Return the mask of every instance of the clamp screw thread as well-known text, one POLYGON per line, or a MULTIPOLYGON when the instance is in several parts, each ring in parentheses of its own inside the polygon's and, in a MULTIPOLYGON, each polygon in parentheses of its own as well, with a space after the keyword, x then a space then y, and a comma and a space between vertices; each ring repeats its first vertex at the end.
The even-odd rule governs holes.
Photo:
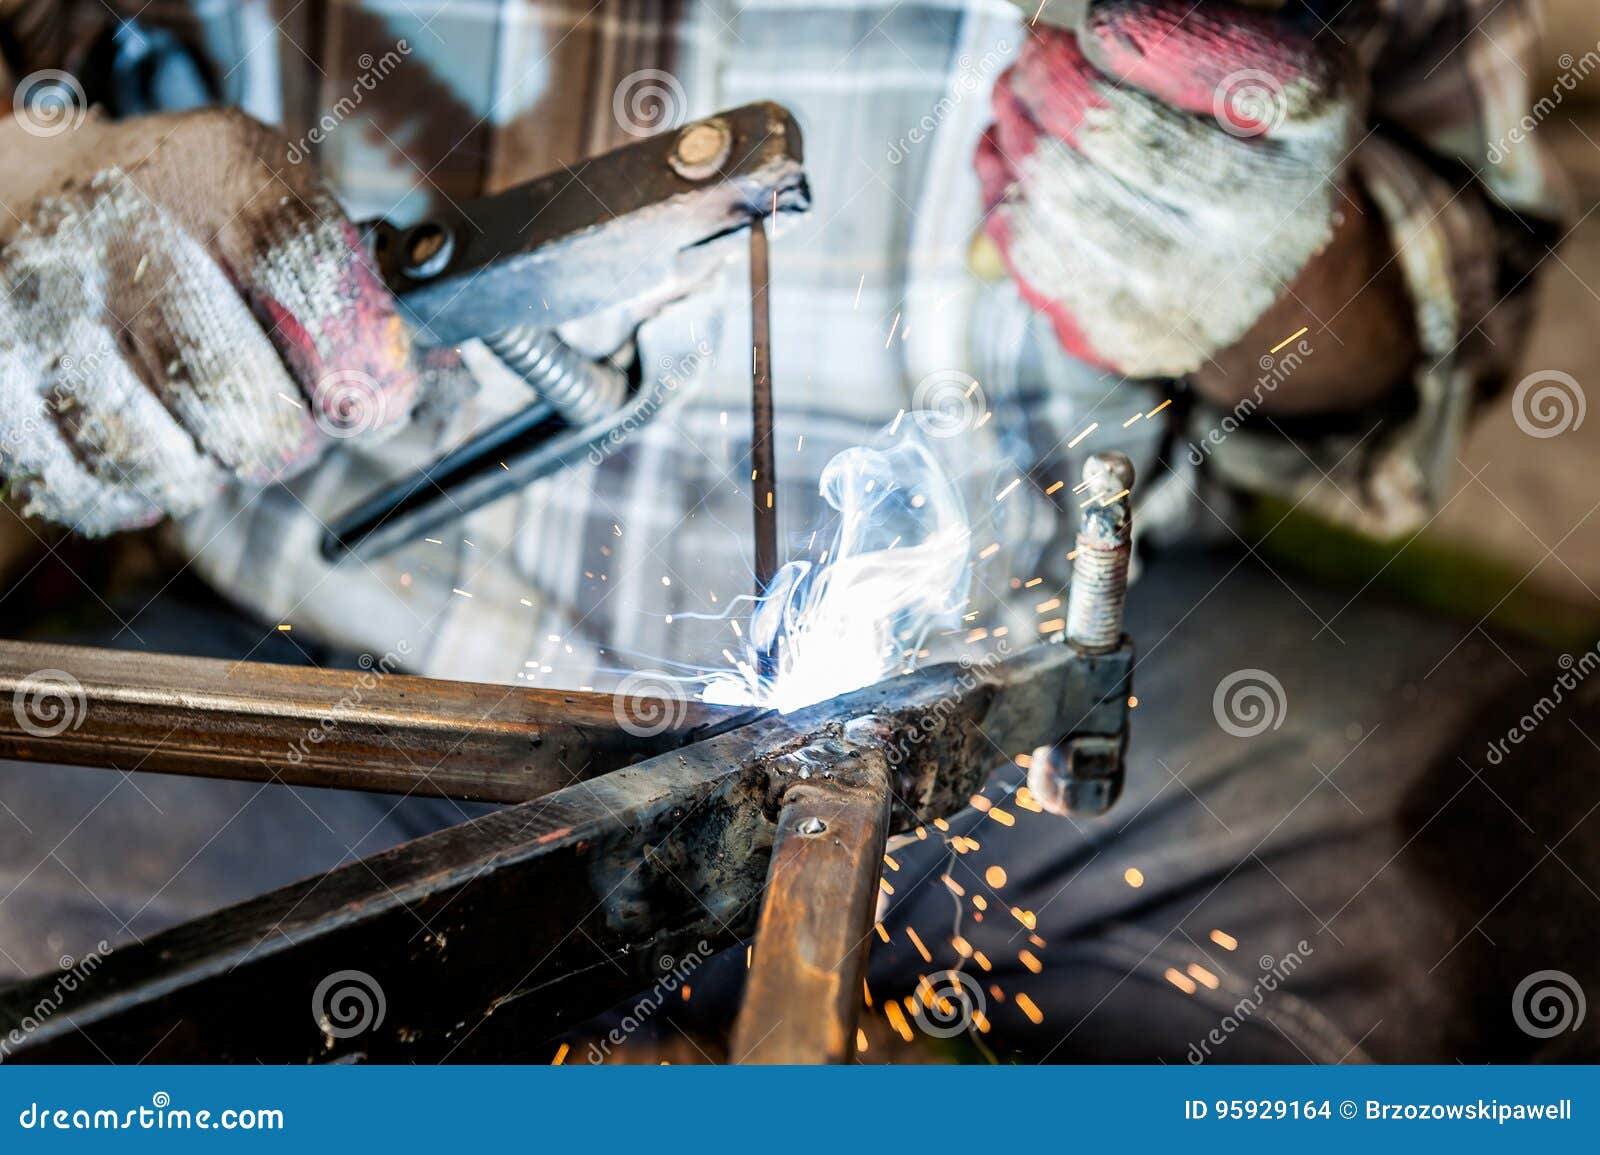
POLYGON ((1082 470, 1088 501, 1080 523, 1067 614, 1067 638, 1075 647, 1090 652, 1107 652, 1120 645, 1131 550, 1132 526, 1131 493, 1135 475, 1131 461, 1120 452, 1103 452, 1090 457, 1082 470))

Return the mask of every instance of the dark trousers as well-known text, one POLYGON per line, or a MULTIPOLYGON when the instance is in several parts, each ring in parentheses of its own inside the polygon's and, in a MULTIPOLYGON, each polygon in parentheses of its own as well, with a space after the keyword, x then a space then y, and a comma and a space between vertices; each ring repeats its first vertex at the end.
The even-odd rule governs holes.
POLYGON ((1255 562, 1210 555, 1158 560, 1131 592, 1129 629, 1140 648, 1126 796, 1106 818, 1070 822, 1000 802, 1017 821, 1009 827, 973 811, 954 826, 981 846, 961 855, 923 841, 894 853, 897 897, 870 963, 875 987, 906 991, 908 978, 959 963, 979 984, 997 1053, 1048 1061, 1279 1062, 1510 1062, 1600 1057, 1600 1007, 1577 1024, 1580 1004, 1600 997, 1600 674, 1582 685, 1587 662, 1492 638, 1471 626, 1281 580, 1255 562), (911 929, 935 958, 922 959, 911 929))

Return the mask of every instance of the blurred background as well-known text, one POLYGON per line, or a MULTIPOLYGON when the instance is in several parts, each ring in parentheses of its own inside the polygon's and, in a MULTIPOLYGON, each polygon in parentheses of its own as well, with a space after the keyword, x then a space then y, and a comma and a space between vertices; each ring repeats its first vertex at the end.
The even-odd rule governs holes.
MULTIPOLYGON (((1518 374, 1474 428, 1465 445, 1452 499, 1413 545, 1387 548, 1351 540, 1332 547, 1288 524, 1264 545, 1268 553, 1360 585, 1367 583, 1460 616, 1538 636, 1558 646, 1588 646, 1600 632, 1600 495, 1594 464, 1600 457, 1600 212, 1600 71, 1591 71, 1535 131, 1571 174, 1579 199, 1579 224, 1542 269, 1535 326, 1518 374), (1576 378, 1593 410, 1580 425, 1549 439, 1533 439, 1513 421, 1511 399, 1515 384, 1529 374, 1554 370, 1576 378)), ((1551 94, 1566 54, 1581 62, 1586 53, 1600 53, 1600 5, 1594 0, 1548 0, 1542 75, 1529 77, 1533 102, 1551 94)))
POLYGON ((1547 0, 1550 12, 1551 38, 1553 43, 1571 44, 1585 41, 1592 45, 1600 38, 1600 7, 1591 0, 1547 0))

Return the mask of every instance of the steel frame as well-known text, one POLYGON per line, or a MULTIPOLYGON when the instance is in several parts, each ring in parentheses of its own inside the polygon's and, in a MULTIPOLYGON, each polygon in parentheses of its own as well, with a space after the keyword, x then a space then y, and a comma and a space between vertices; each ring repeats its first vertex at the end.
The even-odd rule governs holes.
MULTIPOLYGON (((0 712, 0 757, 254 778, 479 797, 530 799, 117 949, 11 1051, 16 1059, 51 1062, 541 1061, 550 1057, 552 1039, 646 988, 688 952, 758 939, 732 1052, 740 1062, 838 1062, 852 1057, 860 987, 885 837, 958 810, 996 764, 1035 747, 1122 749, 1133 655, 1126 638, 1117 650, 1091 654, 1062 641, 973 664, 938 665, 790 715, 692 708, 653 735, 630 734, 615 723, 618 704, 610 695, 552 694, 385 675, 370 686, 353 673, 203 662, 60 647, 0 643, 0 692, 39 693, 23 668, 82 671, 81 728, 42 740, 22 728, 25 711, 0 712), (385 1016, 356 1036, 311 1010, 320 983, 357 967, 381 988, 385 1016), (315 761, 278 754, 330 716, 336 720, 315 761), (403 747, 413 762, 446 751, 438 766, 419 772, 394 756, 403 747)), ((43 999, 60 996, 53 975, 0 991, 0 1036, 28 1020, 43 999)))

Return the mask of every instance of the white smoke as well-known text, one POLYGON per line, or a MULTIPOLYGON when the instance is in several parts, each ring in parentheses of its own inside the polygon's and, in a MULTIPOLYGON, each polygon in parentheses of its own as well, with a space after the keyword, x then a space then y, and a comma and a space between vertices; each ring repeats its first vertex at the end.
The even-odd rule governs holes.
POLYGON ((710 680, 702 697, 711 703, 768 706, 787 712, 876 683, 894 672, 909 669, 931 630, 958 624, 970 582, 970 531, 960 492, 927 447, 913 431, 838 453, 823 471, 819 492, 838 514, 834 541, 818 561, 796 560, 784 566, 749 621, 750 660, 710 680), (776 654, 776 675, 761 677, 753 654, 768 650, 776 654))

